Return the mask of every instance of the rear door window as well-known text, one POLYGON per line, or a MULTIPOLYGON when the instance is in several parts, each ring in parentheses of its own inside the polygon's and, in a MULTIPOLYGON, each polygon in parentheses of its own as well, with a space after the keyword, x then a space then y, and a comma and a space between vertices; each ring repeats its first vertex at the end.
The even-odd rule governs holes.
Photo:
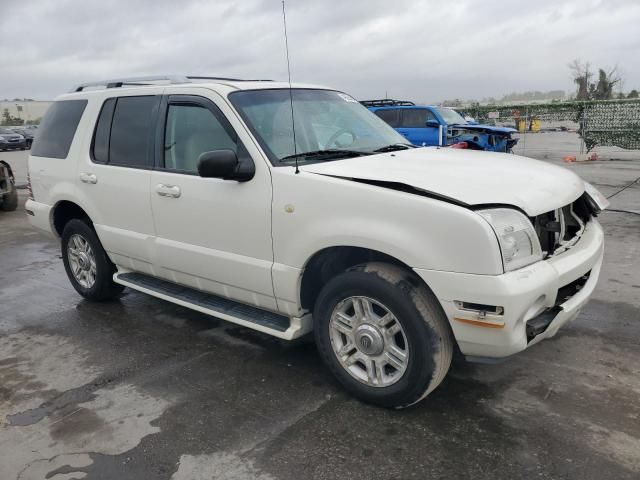
POLYGON ((401 111, 398 109, 381 109, 374 112, 374 113, 392 127, 397 129, 400 125, 399 112, 401 111))
POLYGON ((133 96, 117 98, 113 114, 109 147, 109 158, 108 163, 117 165, 142 168, 151 168, 153 164, 153 138, 155 130, 155 123, 160 97, 156 96, 133 96))
POLYGON ((406 109, 403 109, 402 113, 401 128, 425 128, 427 120, 437 120, 433 114, 430 110, 417 108, 410 108, 406 109))
POLYGON ((80 100, 63 100, 55 102, 50 106, 38 130, 38 134, 35 138, 31 152, 32 156, 63 159, 67 157, 80 120, 87 104, 87 100, 80 100))

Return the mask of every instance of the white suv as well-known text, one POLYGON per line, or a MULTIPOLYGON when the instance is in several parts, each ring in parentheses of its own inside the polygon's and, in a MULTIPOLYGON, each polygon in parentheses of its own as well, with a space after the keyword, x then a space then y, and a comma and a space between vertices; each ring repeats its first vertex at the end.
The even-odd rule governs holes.
POLYGON ((126 287, 284 339, 293 339, 313 331, 322 358, 348 391, 365 401, 389 407, 405 407, 421 400, 441 382, 448 371, 454 348, 472 360, 490 361, 513 354, 555 334, 562 325, 575 317, 595 288, 603 256, 603 231, 594 217, 607 201, 592 187, 564 168, 513 155, 442 148, 416 148, 350 96, 327 88, 271 82, 194 77, 130 78, 83 85, 56 100, 45 117, 29 159, 31 196, 26 206, 32 224, 60 238, 64 265, 73 287, 88 300, 113 299, 126 287))

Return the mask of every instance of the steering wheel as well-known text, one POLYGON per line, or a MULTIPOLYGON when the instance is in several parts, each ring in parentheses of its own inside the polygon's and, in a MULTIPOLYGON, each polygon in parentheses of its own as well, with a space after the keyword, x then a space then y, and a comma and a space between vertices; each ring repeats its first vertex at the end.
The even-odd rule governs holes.
POLYGON ((324 148, 329 149, 333 145, 339 148, 349 146, 353 144, 356 140, 356 136, 354 132, 345 128, 341 128, 341 129, 337 131, 333 134, 331 136, 326 143, 324 148), (352 138, 351 142, 344 144, 338 143, 337 140, 344 134, 349 134, 352 138))

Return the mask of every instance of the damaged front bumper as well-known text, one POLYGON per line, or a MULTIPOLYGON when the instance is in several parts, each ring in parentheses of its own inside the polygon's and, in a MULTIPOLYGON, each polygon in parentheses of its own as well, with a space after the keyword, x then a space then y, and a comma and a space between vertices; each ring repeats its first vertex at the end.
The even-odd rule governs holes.
POLYGON ((458 144, 462 142, 467 143, 467 148, 477 150, 501 152, 511 152, 513 148, 517 143, 518 139, 512 137, 512 133, 516 132, 512 129, 498 129, 486 126, 476 125, 458 125, 448 127, 446 145, 458 144), (513 130, 512 132, 506 130, 513 130))
POLYGON ((576 317, 593 292, 597 282, 603 258, 604 238, 602 229, 594 217, 587 223, 578 241, 564 252, 521 269, 496 276, 447 272, 419 269, 415 270, 437 296, 450 322, 454 335, 463 354, 474 359, 494 359, 510 356, 556 334, 559 328, 576 317))

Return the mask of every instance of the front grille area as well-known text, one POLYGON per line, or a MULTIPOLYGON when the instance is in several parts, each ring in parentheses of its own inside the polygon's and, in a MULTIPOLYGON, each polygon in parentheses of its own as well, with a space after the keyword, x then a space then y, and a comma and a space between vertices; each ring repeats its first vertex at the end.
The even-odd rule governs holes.
POLYGON ((583 231, 585 226, 596 213, 585 193, 574 202, 563 207, 537 216, 531 219, 535 229, 545 258, 549 256, 565 250, 577 242, 583 231))

